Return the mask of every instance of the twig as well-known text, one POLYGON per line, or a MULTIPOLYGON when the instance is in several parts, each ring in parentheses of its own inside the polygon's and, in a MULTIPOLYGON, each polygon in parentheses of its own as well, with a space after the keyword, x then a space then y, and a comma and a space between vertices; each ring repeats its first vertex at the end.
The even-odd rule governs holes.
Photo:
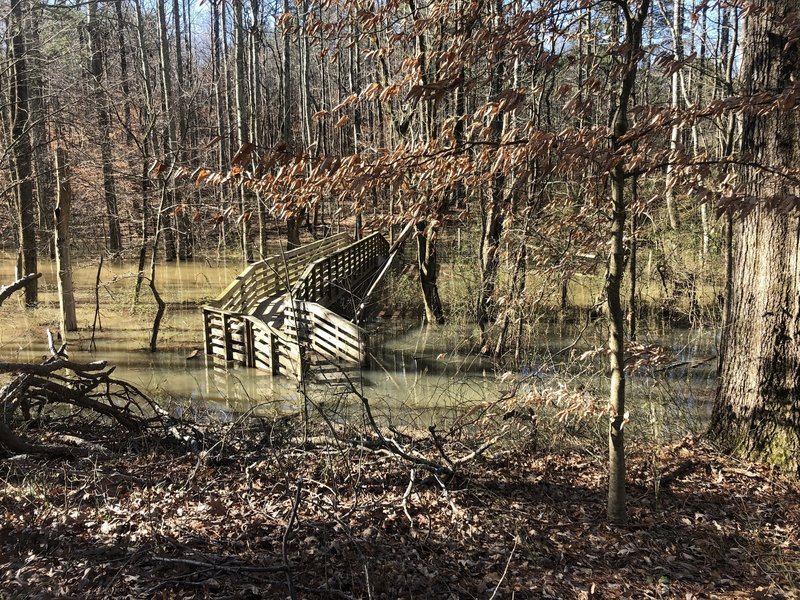
POLYGON ((429 427, 429 431, 433 439, 435 445, 437 449, 442 457, 450 466, 452 468, 454 465, 453 461, 448 457, 443 446, 442 442, 439 438, 436 433, 436 425, 434 424, 429 427))
MULTIPOLYGON (((92 333, 89 346, 89 351, 96 350, 96 346, 95 335, 97 326, 100 319, 100 314, 99 294, 101 273, 104 260, 104 256, 101 254, 96 276, 95 289, 95 311, 92 329, 92 333)), ((102 324, 100 321, 100 329, 102 332, 102 324)))
POLYGON ((407 503, 408 498, 410 497, 415 479, 415 469, 412 468, 410 472, 410 477, 408 485, 403 495, 401 504, 403 509, 404 513, 409 520, 411 529, 414 529, 415 526, 412 518, 408 510, 407 503))
POLYGON ((340 591, 327 588, 313 588, 306 586, 298 585, 296 588, 302 591, 318 594, 317 595, 334 597, 343 599, 344 600, 353 600, 353 596, 340 591))
POLYGON ((239 572, 280 572, 288 569, 285 565, 264 566, 244 565, 229 565, 217 564, 205 561, 192 559, 151 556, 151 559, 159 562, 179 564, 210 569, 236 573, 239 572))
POLYGON ((518 543, 518 539, 515 535, 514 545, 508 559, 504 570, 499 581, 498 582, 492 595, 489 600, 494 600, 498 593, 502 582, 505 578, 509 569, 510 563, 513 558, 518 543))
POLYGON ((294 600, 296 600, 296 593, 291 570, 289 565, 288 556, 288 549, 287 547, 290 534, 297 516, 297 512, 299 507, 302 488, 302 480, 298 480, 297 487, 293 504, 288 523, 282 539, 282 553, 284 565, 290 597, 294 600))
POLYGON ((371 584, 369 576, 368 564, 364 563, 364 570, 367 593, 368 600, 373 600, 371 584))
POLYGON ((480 456, 488 449, 497 443, 506 432, 509 426, 504 426, 498 434, 485 442, 475 450, 462 457, 453 460, 453 465, 459 465, 470 461, 480 456))

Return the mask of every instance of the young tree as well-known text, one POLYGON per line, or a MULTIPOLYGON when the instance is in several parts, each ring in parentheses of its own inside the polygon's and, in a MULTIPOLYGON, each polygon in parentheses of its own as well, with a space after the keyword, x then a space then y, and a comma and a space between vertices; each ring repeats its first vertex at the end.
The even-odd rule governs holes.
MULTIPOLYGON (((610 172, 610 181, 612 212, 611 223, 611 238, 606 286, 606 293, 609 316, 609 356, 611 376, 609 401, 613 411, 609 431, 609 466, 608 519, 616 523, 623 523, 626 519, 625 496, 625 458, 624 441, 625 403, 624 342, 624 311, 621 300, 621 286, 625 268, 624 233, 628 203, 625 192, 627 175, 622 160, 616 160, 610 172)), ((625 50, 620 64, 622 77, 618 90, 613 100, 614 104, 611 120, 611 145, 614 152, 624 153, 629 146, 623 139, 629 128, 629 109, 636 80, 638 65, 642 52, 642 32, 649 8, 649 0, 642 0, 635 13, 626 3, 618 4, 623 15, 624 39, 622 46, 625 50)))
POLYGON ((724 447, 752 459, 761 459, 798 473, 800 466, 800 225, 796 211, 800 189, 797 167, 800 162, 800 111, 796 108, 800 77, 800 12, 795 1, 754 0, 747 11, 741 75, 749 101, 743 116, 741 187, 743 198, 730 201, 724 208, 742 211, 734 229, 737 242, 732 267, 731 292, 723 346, 720 384, 713 414, 711 433, 724 447))

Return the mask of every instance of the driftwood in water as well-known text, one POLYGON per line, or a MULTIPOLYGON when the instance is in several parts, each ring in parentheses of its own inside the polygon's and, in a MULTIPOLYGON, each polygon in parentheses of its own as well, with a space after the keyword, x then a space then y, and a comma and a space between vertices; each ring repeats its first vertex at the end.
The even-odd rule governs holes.
POLYGON ((131 384, 113 377, 114 367, 108 367, 105 361, 80 363, 69 360, 63 349, 55 350, 50 336, 51 355, 41 363, 0 363, 0 374, 13 374, 12 380, 0 389, 0 407, 3 417, 0 421, 0 447, 12 454, 42 454, 74 456, 87 454, 86 446, 96 446, 97 441, 71 435, 65 436, 73 445, 45 443, 32 438, 47 432, 43 425, 49 419, 68 426, 79 421, 91 423, 97 431, 122 430, 124 436, 114 435, 117 441, 144 434, 149 430, 163 432, 184 442, 190 442, 200 434, 192 427, 173 419, 149 397, 131 384))

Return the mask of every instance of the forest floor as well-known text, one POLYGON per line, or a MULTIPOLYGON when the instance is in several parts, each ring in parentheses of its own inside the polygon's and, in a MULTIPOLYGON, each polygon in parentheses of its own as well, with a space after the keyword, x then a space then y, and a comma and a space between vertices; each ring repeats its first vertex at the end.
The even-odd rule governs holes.
POLYGON ((629 525, 611 528, 605 521, 604 457, 580 449, 548 454, 524 447, 491 450, 460 472, 444 490, 434 479, 418 469, 410 486, 410 465, 396 458, 356 448, 313 450, 283 446, 244 451, 222 438, 212 452, 194 453, 168 446, 131 448, 97 459, 56 460, 26 456, 0 460, 0 598, 382 598, 386 599, 605 598, 800 598, 800 485, 760 466, 745 464, 717 453, 705 442, 691 437, 663 448, 636 449, 629 462, 629 525))

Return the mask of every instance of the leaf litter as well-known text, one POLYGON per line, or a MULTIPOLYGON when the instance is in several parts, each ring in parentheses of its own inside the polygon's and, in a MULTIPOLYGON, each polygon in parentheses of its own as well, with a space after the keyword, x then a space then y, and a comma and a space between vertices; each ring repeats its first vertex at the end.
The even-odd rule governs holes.
POLYGON ((690 437, 662 448, 634 448, 628 471, 628 526, 612 528, 605 520, 605 462, 586 448, 544 454, 526 446, 493 449, 443 487, 433 475, 412 474, 409 463, 361 448, 332 449, 229 447, 227 454, 188 453, 175 447, 127 452, 97 460, 62 461, 25 455, 0 462, 0 598, 288 598, 463 599, 526 598, 797 598, 800 575, 798 483, 761 466, 743 463, 718 453, 702 439, 690 437))

